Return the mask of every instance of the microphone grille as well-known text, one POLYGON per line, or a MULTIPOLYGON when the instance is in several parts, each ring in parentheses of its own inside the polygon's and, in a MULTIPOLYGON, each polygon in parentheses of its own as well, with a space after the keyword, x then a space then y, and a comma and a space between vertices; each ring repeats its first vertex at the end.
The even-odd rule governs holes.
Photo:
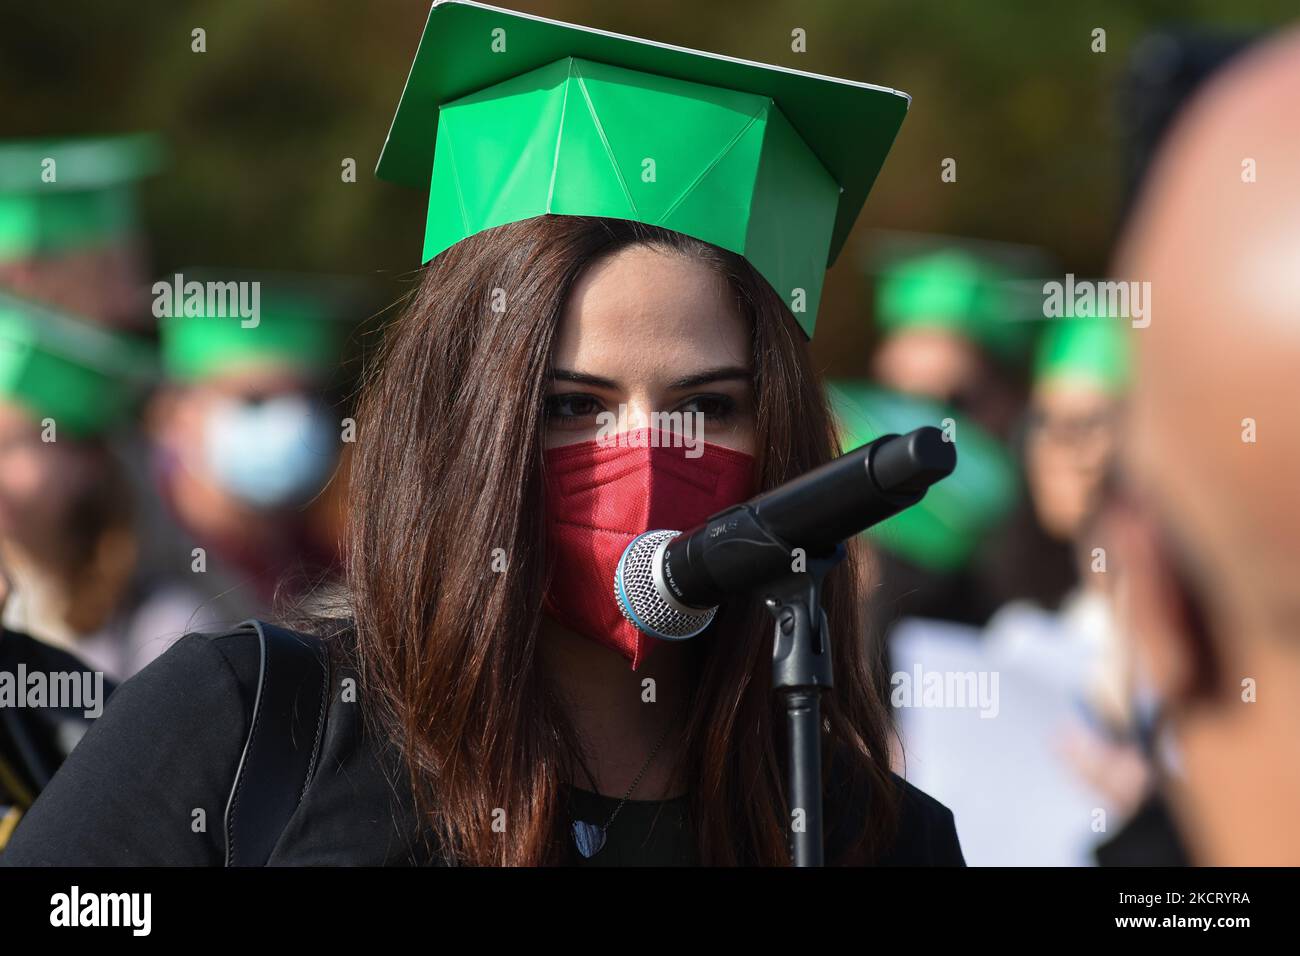
POLYGON ((657 530, 641 534, 627 546, 617 566, 614 583, 616 600, 624 617, 642 632, 664 640, 679 640, 696 636, 710 624, 716 614, 717 608, 703 610, 690 608, 671 600, 656 582, 656 567, 659 553, 679 532, 667 530, 657 530))

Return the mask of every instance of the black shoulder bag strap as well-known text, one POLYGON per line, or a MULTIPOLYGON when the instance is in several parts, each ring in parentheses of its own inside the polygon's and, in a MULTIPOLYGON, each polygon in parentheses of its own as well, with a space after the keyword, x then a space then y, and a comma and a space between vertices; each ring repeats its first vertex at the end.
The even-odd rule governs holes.
POLYGON ((252 619, 239 626, 255 628, 260 640, 260 672, 249 731, 226 807, 224 824, 227 866, 265 866, 288 821, 300 803, 317 764, 329 694, 329 664, 327 648, 320 639, 252 619))

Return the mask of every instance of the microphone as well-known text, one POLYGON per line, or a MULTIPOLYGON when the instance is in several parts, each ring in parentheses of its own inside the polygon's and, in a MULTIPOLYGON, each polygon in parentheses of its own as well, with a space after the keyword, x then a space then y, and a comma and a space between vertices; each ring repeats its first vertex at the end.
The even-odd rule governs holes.
POLYGON ((931 485, 951 474, 956 465, 956 448, 936 427, 926 426, 904 435, 889 434, 752 499, 717 513, 690 531, 654 530, 639 535, 627 546, 615 570, 615 595, 624 617, 645 634, 668 641, 692 638, 707 628, 726 596, 751 592, 792 573, 795 548, 810 557, 828 556, 845 540, 919 502, 931 485))

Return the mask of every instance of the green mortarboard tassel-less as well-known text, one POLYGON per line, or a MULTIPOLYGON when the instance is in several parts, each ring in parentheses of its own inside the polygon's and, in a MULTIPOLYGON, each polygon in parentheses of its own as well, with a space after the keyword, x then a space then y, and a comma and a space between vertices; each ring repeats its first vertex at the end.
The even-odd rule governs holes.
POLYGON ((153 352, 134 340, 43 306, 0 292, 0 400, 22 406, 38 422, 52 419, 59 435, 84 438, 100 434, 121 423, 156 376, 153 352))
POLYGON ((157 142, 147 134, 106 138, 0 142, 0 262, 61 253, 110 241, 135 229, 137 217, 134 182, 158 170, 161 153, 157 142))
POLYGON ((894 264, 882 274, 877 295, 877 317, 881 327, 888 331, 910 328, 933 328, 949 330, 981 346, 1001 361, 1013 362, 1021 358, 1034 330, 1010 289, 1017 277, 1000 265, 957 248, 938 250, 906 258, 894 264))
POLYGON ((1035 382, 1039 384, 1064 381, 1081 382, 1111 394, 1120 393, 1127 387, 1129 373, 1128 334, 1123 321, 1102 316, 1051 320, 1047 323, 1039 343, 1035 367, 1035 382))
POLYGON ((268 287, 259 288, 258 314, 255 321, 236 314, 208 309, 197 296, 187 300, 182 297, 182 309, 159 319, 159 329, 163 372, 170 380, 191 382, 219 375, 228 370, 260 363, 271 363, 311 375, 328 372, 340 359, 343 338, 339 320, 322 297, 268 287))
POLYGON ((772 286, 811 338, 826 269, 838 255, 905 116, 909 98, 897 91, 645 41, 468 2, 435 2, 376 171, 379 177, 430 191, 423 261, 483 230, 545 214, 595 216, 632 220, 678 231, 743 255, 772 286))
POLYGON ((933 403, 886 391, 866 382, 844 380, 829 383, 827 389, 845 448, 856 448, 888 433, 904 433, 924 425, 943 427, 944 419, 952 418, 959 451, 957 468, 949 478, 933 486, 920 503, 873 527, 867 534, 877 545, 923 568, 943 573, 958 570, 969 560, 984 537, 1014 505, 1017 489, 1015 465, 1001 445, 976 425, 949 413, 933 403))

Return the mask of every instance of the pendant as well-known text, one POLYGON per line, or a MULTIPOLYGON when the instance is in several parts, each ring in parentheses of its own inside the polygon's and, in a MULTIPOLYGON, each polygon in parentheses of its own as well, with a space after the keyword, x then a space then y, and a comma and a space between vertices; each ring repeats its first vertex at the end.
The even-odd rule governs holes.
POLYGON ((603 848, 606 838, 604 827, 584 821, 575 820, 572 825, 574 840, 580 854, 585 858, 590 859, 603 848))

